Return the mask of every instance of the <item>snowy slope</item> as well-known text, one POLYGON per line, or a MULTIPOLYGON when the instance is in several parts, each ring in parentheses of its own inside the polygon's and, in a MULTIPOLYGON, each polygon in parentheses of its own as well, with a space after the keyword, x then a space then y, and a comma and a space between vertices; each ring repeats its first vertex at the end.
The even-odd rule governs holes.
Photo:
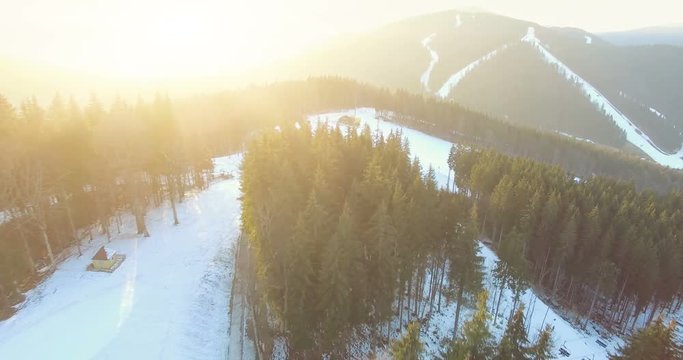
MULTIPOLYGON (((151 238, 135 236, 133 218, 125 218, 121 234, 116 235, 106 246, 128 256, 119 268, 111 274, 84 271, 90 258, 107 239, 97 238, 85 251, 81 258, 73 257, 60 264, 54 274, 27 295, 27 300, 13 317, 0 323, 0 359, 211 359, 226 358, 228 349, 228 304, 233 267, 231 248, 239 231, 240 202, 236 199, 240 195, 238 178, 216 182, 205 192, 189 194, 178 207, 180 225, 172 227, 172 214, 169 206, 150 211, 147 217, 151 238)), ((236 170, 240 157, 216 159, 218 172, 236 170)))
MULTIPOLYGON (((522 295, 520 299, 525 305, 526 319, 529 329, 529 337, 535 336, 540 328, 548 324, 554 326, 554 339, 556 347, 563 346, 569 351, 572 359, 607 359, 608 351, 614 353, 617 347, 622 344, 622 340, 616 337, 611 340, 601 340, 607 344, 606 348, 601 347, 596 341, 600 336, 592 327, 585 332, 578 329, 549 307, 528 288, 522 295)), ((483 256, 486 276, 485 285, 491 295, 489 301, 489 309, 495 310, 495 300, 492 295, 496 292, 493 282, 492 272, 498 259, 497 255, 487 247, 480 244, 480 255, 483 256)), ((494 327, 494 332, 501 336, 505 328, 508 316, 511 312, 514 298, 513 294, 508 288, 503 294, 499 312, 499 318, 497 323, 494 327)))
POLYGON ((431 58, 430 62, 427 69, 425 71, 421 76, 420 81, 425 91, 430 92, 429 83, 430 77, 434 67, 439 60, 438 54, 430 47, 430 43, 436 35, 436 33, 433 33, 421 41, 422 45, 429 51, 431 58))
POLYGON ((501 47, 497 49, 493 50, 482 57, 472 62, 462 69, 450 76, 447 80, 438 91, 436 94, 442 99, 444 99, 448 97, 453 89, 457 86, 459 82, 476 68, 484 62, 490 59, 496 55, 501 51, 505 50, 509 46, 506 44, 501 47))
MULTIPOLYGON (((606 359, 608 351, 612 351, 622 342, 617 337, 607 342, 607 348, 603 348, 595 341, 600 337, 591 325, 587 331, 579 330, 549 307, 529 289, 520 297, 526 306, 529 324, 529 335, 532 340, 543 324, 549 324, 555 327, 554 336, 556 348, 563 345, 571 352, 571 359, 580 359, 584 357, 591 359, 606 359)), ((446 163, 451 143, 410 128, 403 127, 392 122, 378 119, 376 110, 368 107, 359 109, 313 115, 308 118, 314 126, 320 122, 334 125, 341 116, 355 116, 361 120, 362 126, 368 125, 373 131, 380 131, 386 135, 393 131, 402 131, 403 136, 407 138, 410 145, 411 155, 419 158, 425 167, 431 164, 435 168, 438 184, 445 187, 448 168, 446 163)), ((430 356, 438 356, 442 346, 441 341, 451 336, 453 329, 455 303, 447 303, 442 309, 442 313, 435 313, 428 320, 422 331, 422 339, 430 356)), ((485 246, 480 246, 480 254, 484 259, 486 277, 485 285, 490 294, 489 309, 493 312, 495 291, 492 280, 491 273, 498 256, 485 246)), ((498 323, 492 326, 493 333, 498 338, 502 335, 513 301, 513 294, 507 289, 502 298, 498 323)), ((368 355, 371 350, 367 345, 361 343, 356 346, 362 354, 368 355)), ((464 309, 463 319, 467 319, 472 310, 464 309)), ((380 358, 386 353, 380 350, 380 358)))
POLYGON ((617 126, 626 133, 627 140, 648 155, 656 162, 662 165, 677 169, 683 169, 683 160, 679 154, 670 154, 657 147, 652 140, 627 117, 620 111, 599 91, 585 80, 579 76, 547 50, 536 36, 534 27, 529 27, 527 33, 521 40, 530 44, 537 49, 546 61, 557 66, 558 72, 562 75, 569 81, 576 82, 580 87, 585 96, 593 103, 598 110, 605 111, 607 115, 611 117, 617 126))

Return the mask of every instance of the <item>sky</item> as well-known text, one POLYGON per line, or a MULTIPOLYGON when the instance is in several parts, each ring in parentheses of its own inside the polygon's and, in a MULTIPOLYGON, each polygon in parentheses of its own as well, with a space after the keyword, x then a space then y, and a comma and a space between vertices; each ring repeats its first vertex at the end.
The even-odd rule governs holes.
POLYGON ((0 57, 41 64, 47 64, 88 73, 135 79, 158 78, 169 76, 204 76, 218 73, 239 72, 290 56, 338 34, 364 31, 410 16, 451 9, 475 8, 548 25, 578 27, 595 32, 627 29, 683 22, 683 12, 675 0, 626 1, 622 0, 342 0, 335 1, 313 0, 0 0, 0 57))

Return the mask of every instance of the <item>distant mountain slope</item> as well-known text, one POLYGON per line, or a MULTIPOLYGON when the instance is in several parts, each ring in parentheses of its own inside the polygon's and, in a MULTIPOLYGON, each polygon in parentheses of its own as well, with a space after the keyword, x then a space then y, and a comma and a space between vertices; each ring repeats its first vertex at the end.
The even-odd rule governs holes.
POLYGON ((614 46, 604 42, 595 42, 589 46, 581 44, 580 40, 566 35, 565 31, 553 31, 549 29, 540 29, 539 37, 546 43, 553 53, 582 77, 588 80, 595 86, 616 106, 655 141, 663 149, 674 152, 680 149, 683 138, 683 104, 680 100, 683 96, 683 69, 680 65, 683 61, 683 48, 668 46, 648 46, 626 47, 614 46))
POLYGON ((583 97, 579 88, 559 75, 553 66, 543 61, 531 47, 519 43, 507 48, 498 55, 485 62, 469 76, 465 77, 453 92, 453 98, 458 102, 470 108, 487 109, 489 113, 499 118, 526 125, 540 127, 550 131, 556 131, 619 148, 625 146, 625 139, 623 135, 604 114, 600 113, 583 97))
MULTIPOLYGON (((669 156, 675 163, 682 162, 678 153, 683 141, 683 91, 679 84, 683 83, 683 48, 668 46, 621 47, 613 45, 597 36, 579 29, 543 27, 529 22, 488 14, 449 11, 412 18, 389 25, 372 32, 345 37, 294 60, 273 71, 281 76, 298 77, 309 75, 342 75, 383 86, 421 92, 463 102, 473 109, 515 122, 568 134, 624 149, 624 131, 629 132, 630 149, 649 147, 662 158, 669 156), (539 47, 535 53, 518 46, 530 27, 534 28, 539 47), (545 54, 563 65, 549 61, 545 54)), ((671 162, 660 162, 672 166, 671 162)))
POLYGON ((622 46, 645 45, 666 45, 679 46, 683 47, 683 26, 667 26, 651 27, 627 31, 601 33, 599 36, 605 40, 613 44, 622 46))

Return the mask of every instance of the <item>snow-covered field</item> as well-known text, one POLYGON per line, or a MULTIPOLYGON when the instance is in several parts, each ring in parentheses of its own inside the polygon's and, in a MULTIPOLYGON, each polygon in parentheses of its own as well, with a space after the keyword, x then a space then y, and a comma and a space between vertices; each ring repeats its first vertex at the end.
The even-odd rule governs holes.
MULTIPOLYGON (((105 245, 128 257, 112 274, 85 271, 91 257, 107 239, 100 237, 89 244, 80 258, 74 256, 59 264, 57 270, 44 282, 27 294, 27 300, 13 317, 0 323, 0 359, 226 359, 230 345, 227 334, 229 329, 228 305, 233 268, 232 246, 239 232, 239 181, 237 177, 212 184, 207 191, 189 194, 178 207, 181 225, 173 226, 171 208, 166 206, 150 211, 147 220, 151 238, 136 236, 133 218, 125 217, 122 232, 105 245)), ((217 172, 236 170, 240 158, 234 156, 216 159, 217 172)))
MULTIPOLYGON (((543 324, 549 324, 555 327, 554 336, 557 354, 557 347, 564 345, 571 354, 570 359, 606 359, 609 351, 613 351, 622 341, 617 338, 607 341, 607 348, 602 347, 595 341, 600 337, 592 326, 586 331, 579 330, 549 307, 529 289, 520 298, 525 304, 528 316, 530 339, 534 337, 543 324)), ((313 115, 308 118, 314 127, 320 122, 335 125, 341 116, 354 116, 361 120, 361 126, 367 125, 374 131, 380 131, 384 136, 393 131, 401 131, 410 144, 411 155, 419 158, 425 168, 430 165, 436 170, 437 182, 445 187, 448 168, 446 162, 452 143, 388 121, 378 119, 376 110, 368 107, 359 109, 313 115)), ((451 336, 453 329, 455 303, 447 303, 441 312, 433 314, 423 328, 422 339, 430 356, 438 356, 442 346, 441 341, 451 336)), ((498 257, 491 250, 484 246, 480 246, 480 255, 484 257, 487 276, 485 280, 485 285, 490 294, 489 309, 494 309, 494 288, 490 274, 498 257)), ((513 294, 507 289, 502 298, 498 323, 492 325, 493 334, 499 338, 504 330, 507 317, 510 312, 513 301, 513 294)), ((464 309, 462 319, 467 319, 472 310, 464 309)), ((367 346, 360 344, 359 349, 370 350, 367 346)))
POLYGON ((661 149, 640 129, 625 115, 620 111, 599 91, 585 80, 579 76, 557 58, 544 47, 536 36, 534 27, 529 27, 527 33, 521 40, 530 44, 539 51, 545 61, 556 66, 559 73, 569 81, 577 83, 580 87, 585 97, 599 110, 604 111, 625 134, 628 141, 652 158, 656 162, 662 165, 678 169, 683 169, 683 159, 679 153, 669 154, 661 149))

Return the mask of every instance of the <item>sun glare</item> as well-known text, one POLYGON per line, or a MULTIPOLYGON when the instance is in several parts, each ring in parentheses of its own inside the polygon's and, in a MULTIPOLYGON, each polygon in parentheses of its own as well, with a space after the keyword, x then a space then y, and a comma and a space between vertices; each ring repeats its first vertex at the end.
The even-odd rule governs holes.
POLYGON ((228 11, 217 13, 198 12, 185 7, 165 7, 162 12, 155 9, 143 9, 133 14, 112 13, 103 15, 102 24, 97 25, 95 33, 85 36, 78 47, 78 60, 74 62, 65 59, 65 65, 89 72, 124 79, 144 80, 159 78, 183 78, 224 73, 257 65, 271 59, 273 55, 266 44, 274 32, 275 22, 271 21, 259 22, 258 26, 254 25, 248 9, 242 8, 233 8, 228 11))

